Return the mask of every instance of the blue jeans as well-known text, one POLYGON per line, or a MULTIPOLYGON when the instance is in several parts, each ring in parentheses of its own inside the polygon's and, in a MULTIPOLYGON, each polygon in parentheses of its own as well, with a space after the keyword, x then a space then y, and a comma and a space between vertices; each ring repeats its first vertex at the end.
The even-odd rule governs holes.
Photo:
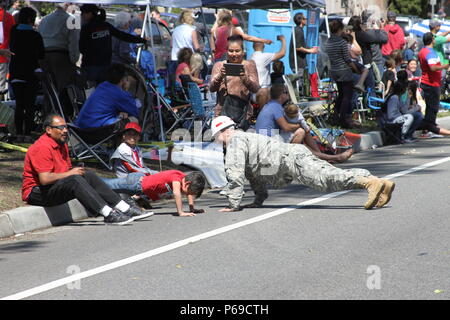
POLYGON ((138 172, 134 172, 129 174, 124 178, 101 178, 110 188, 116 192, 120 193, 124 193, 132 195, 137 194, 141 196, 143 192, 142 189, 142 185, 140 181, 141 177, 145 177, 145 174, 138 172))
POLYGON ((413 115, 414 119, 412 124, 408 132, 407 133, 407 138, 412 138, 414 133, 419 127, 421 124, 423 119, 423 115, 421 112, 417 111, 416 112, 412 112, 411 115, 413 115))

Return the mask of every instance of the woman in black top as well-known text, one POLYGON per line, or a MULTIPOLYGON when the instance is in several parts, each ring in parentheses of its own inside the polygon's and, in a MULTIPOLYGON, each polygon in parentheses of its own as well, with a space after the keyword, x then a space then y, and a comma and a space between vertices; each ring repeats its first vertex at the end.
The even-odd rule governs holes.
POLYGON ((358 16, 352 16, 349 21, 348 25, 353 27, 353 30, 355 33, 356 40, 360 46, 362 51, 362 55, 363 63, 364 67, 368 69, 369 73, 367 74, 367 78, 365 82, 366 90, 370 88, 373 92, 375 87, 375 79, 372 67, 373 57, 371 47, 371 45, 376 44, 383 44, 384 40, 381 33, 370 33, 365 31, 365 26, 363 30, 362 19, 358 16))
POLYGON ((35 74, 35 70, 39 68, 39 60, 43 59, 45 54, 43 40, 40 34, 33 28, 36 17, 36 13, 31 7, 26 7, 21 9, 18 15, 18 24, 12 28, 10 38, 10 49, 13 54, 9 65, 10 81, 15 98, 16 106, 14 118, 17 137, 17 142, 32 142, 30 134, 34 128, 33 124, 35 108, 35 100, 37 95, 38 85, 38 80, 35 74))
POLYGON ((335 112, 336 120, 342 128, 352 128, 359 125, 359 124, 352 120, 352 113, 351 102, 353 94, 353 71, 359 73, 359 71, 353 62, 350 55, 347 42, 341 37, 342 35, 344 26, 339 20, 333 20, 329 24, 331 35, 326 44, 326 51, 329 57, 330 63, 330 74, 332 79, 336 82, 338 89, 338 96, 335 105, 335 112))
POLYGON ((80 9, 82 17, 84 23, 80 32, 79 49, 83 56, 81 67, 85 70, 88 80, 94 81, 98 83, 105 81, 106 70, 111 65, 112 53, 112 44, 111 35, 125 42, 138 43, 144 43, 148 42, 143 38, 135 36, 117 29, 106 21, 106 14, 104 10, 99 8, 93 4, 84 4, 80 9))

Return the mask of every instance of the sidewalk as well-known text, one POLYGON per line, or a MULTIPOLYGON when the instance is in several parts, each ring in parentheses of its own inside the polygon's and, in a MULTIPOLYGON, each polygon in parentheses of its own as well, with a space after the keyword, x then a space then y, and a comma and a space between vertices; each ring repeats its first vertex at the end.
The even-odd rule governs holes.
MULTIPOLYGON (((89 217, 87 212, 81 204, 76 200, 72 200, 66 204, 53 207, 46 207, 29 206, 21 207, 3 212, 0 212, 0 238, 4 238, 37 230, 63 225, 84 219, 89 217)), ((379 147, 383 146, 383 133, 379 131, 373 131, 361 135, 361 139, 354 145, 355 152, 359 152, 371 149, 375 146, 379 147)), ((443 127, 450 127, 450 117, 438 119, 438 123, 442 123, 443 127)))

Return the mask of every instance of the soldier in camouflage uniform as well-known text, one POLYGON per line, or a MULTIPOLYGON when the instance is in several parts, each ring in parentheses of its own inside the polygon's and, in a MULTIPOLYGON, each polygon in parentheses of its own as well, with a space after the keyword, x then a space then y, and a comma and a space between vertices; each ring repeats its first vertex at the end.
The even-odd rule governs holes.
POLYGON ((364 209, 370 209, 375 206, 381 207, 388 203, 395 186, 393 182, 386 179, 380 179, 371 175, 370 171, 363 169, 352 169, 344 170, 333 166, 327 162, 319 159, 311 153, 308 148, 301 144, 288 144, 269 137, 253 133, 239 131, 234 129, 234 123, 229 117, 221 116, 214 119, 211 126, 213 135, 218 143, 223 143, 226 148, 225 163, 225 170, 228 183, 221 193, 227 196, 229 203, 229 207, 221 210, 223 212, 240 210, 240 205, 244 192, 244 186, 246 178, 250 183, 251 187, 255 194, 255 199, 253 203, 244 207, 261 207, 268 194, 266 186, 271 185, 276 188, 281 188, 292 182, 297 182, 306 186, 325 192, 330 192, 354 189, 368 189, 369 197, 364 209))

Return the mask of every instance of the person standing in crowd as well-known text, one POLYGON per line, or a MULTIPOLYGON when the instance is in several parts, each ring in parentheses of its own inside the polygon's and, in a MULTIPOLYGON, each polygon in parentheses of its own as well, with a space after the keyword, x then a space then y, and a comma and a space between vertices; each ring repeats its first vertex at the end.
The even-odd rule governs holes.
POLYGON ((106 21, 106 15, 105 10, 99 8, 93 4, 85 4, 80 7, 83 24, 80 32, 79 47, 82 57, 81 67, 86 73, 88 80, 94 81, 98 83, 105 81, 106 71, 111 64, 112 54, 112 36, 127 42, 134 43, 141 43, 146 44, 147 40, 119 30, 114 27, 106 21))
POLYGON ((275 53, 264 53, 265 44, 261 42, 254 42, 253 47, 254 51, 250 59, 254 61, 256 65, 258 73, 259 83, 262 89, 265 88, 269 88, 271 84, 270 71, 270 66, 272 62, 282 59, 285 55, 286 51, 286 41, 284 35, 280 35, 276 38, 281 42, 281 47, 279 51, 275 53))
POLYGON ((360 72, 352 60, 348 48, 348 44, 342 37, 344 26, 342 22, 337 20, 332 20, 329 24, 331 35, 326 45, 326 51, 330 60, 330 74, 332 79, 336 82, 338 89, 338 97, 335 106, 335 111, 336 121, 344 128, 352 128, 358 125, 352 119, 351 101, 353 94, 353 70, 356 74, 360 72))
POLYGON ((375 38, 380 39, 380 43, 371 43, 370 47, 372 54, 372 60, 375 64, 379 72, 380 80, 383 76, 384 70, 384 61, 381 47, 388 42, 388 33, 384 30, 385 22, 380 20, 372 14, 368 19, 367 24, 367 28, 366 32, 370 35, 375 38))
MULTIPOLYGON (((16 23, 13 17, 10 13, 6 11, 6 7, 8 2, 9 1, 3 0, 0 3, 0 23, 2 24, 3 32, 0 36, 1 39, 0 44, 0 50, 6 50, 10 48, 10 34, 12 28, 16 23)), ((0 58, 0 96, 6 93, 8 89, 7 82, 7 75, 8 71, 9 57, 2 55, 0 58)))
MULTIPOLYGON (((438 35, 437 34, 439 31, 441 26, 441 22, 437 20, 432 20, 429 24, 430 32, 434 35, 435 39, 434 38, 435 43, 433 48, 439 57, 442 65, 443 64, 444 65, 449 63, 449 61, 446 57, 446 55, 444 51, 444 44, 450 42, 450 30, 447 31, 438 35)), ((445 79, 445 76, 446 72, 444 68, 442 71, 442 79, 445 79)))
POLYGON ((156 8, 154 8, 151 12, 151 14, 152 18, 162 23, 164 26, 169 27, 168 23, 164 20, 161 17, 161 15, 158 9, 156 8))
MULTIPOLYGON (((120 63, 128 65, 135 63, 135 60, 132 55, 132 50, 129 42, 123 41, 118 38, 114 37, 112 39, 112 58, 111 63, 120 63)), ((115 27, 119 30, 126 33, 130 33, 130 29, 131 17, 130 13, 122 11, 116 14, 114 21, 115 27)))
POLYGON ((426 105, 425 115, 421 125, 421 129, 428 130, 434 134, 450 135, 450 131, 436 125, 436 119, 440 104, 441 71, 449 68, 449 64, 441 64, 439 56, 434 49, 435 41, 433 33, 429 32, 423 35, 423 42, 424 46, 419 53, 419 60, 422 70, 421 85, 426 105))
POLYGON ((397 15, 394 11, 389 11, 387 14, 387 23, 384 28, 388 35, 388 42, 382 46, 382 51, 383 57, 387 60, 391 53, 395 50, 402 50, 406 42, 404 33, 402 28, 396 23, 396 19, 397 15))
POLYGON ((195 21, 194 19, 192 10, 183 10, 180 15, 179 20, 179 24, 174 30, 172 34, 172 43, 171 58, 172 68, 169 68, 169 74, 174 74, 176 67, 178 63, 178 52, 183 48, 190 48, 194 52, 198 52, 200 49, 198 34, 194 26, 195 21))
POLYGON ((216 62, 213 67, 212 76, 210 83, 210 92, 217 92, 217 103, 215 109, 215 117, 221 115, 222 111, 228 111, 222 109, 226 100, 228 95, 233 96, 239 101, 239 108, 242 108, 242 114, 243 116, 242 123, 237 124, 246 129, 248 128, 248 119, 252 116, 253 112, 250 102, 250 93, 257 93, 260 88, 259 83, 257 70, 254 61, 250 60, 244 60, 244 39, 239 35, 233 35, 228 38, 227 51, 227 62, 239 64, 243 64, 244 68, 244 72, 239 76, 228 76, 224 65, 225 61, 216 62))
POLYGON ((80 30, 75 27, 75 24, 72 24, 73 28, 68 28, 71 19, 76 19, 65 11, 69 5, 66 3, 57 3, 55 11, 43 18, 39 25, 38 30, 43 39, 46 53, 42 66, 52 77, 57 89, 58 93, 61 94, 62 89, 72 84, 75 84, 76 74, 76 63, 78 62, 80 55, 78 44, 80 30))
POLYGON ((16 105, 14 119, 17 137, 17 142, 32 142, 31 132, 34 128, 34 123, 35 101, 38 89, 38 80, 35 74, 35 70, 39 68, 39 63, 45 56, 43 40, 40 34, 34 30, 34 25, 36 17, 36 11, 29 7, 25 7, 20 10, 18 18, 19 23, 12 28, 11 33, 10 46, 11 50, 14 54, 11 58, 11 62, 9 66, 10 80, 16 101, 16 105))
POLYGON ((369 195, 364 207, 367 211, 375 207, 381 208, 386 205, 390 200, 396 184, 390 180, 377 178, 365 169, 350 169, 344 170, 333 166, 327 162, 316 157, 302 144, 288 144, 260 134, 244 132, 235 129, 235 124, 229 117, 221 116, 214 119, 211 124, 212 134, 216 143, 223 144, 226 149, 225 162, 225 171, 228 183, 220 193, 227 197, 229 206, 218 211, 223 212, 239 211, 244 208, 253 208, 262 207, 264 202, 268 197, 267 185, 277 188, 282 188, 295 181, 308 187, 324 192, 330 192, 354 189, 366 189, 369 195), (254 202, 248 205, 241 206, 241 202, 244 195, 244 187, 246 179, 250 182, 251 188, 255 194, 254 202))
POLYGON ((406 47, 403 53, 403 60, 406 61, 406 62, 417 58, 415 55, 415 49, 417 45, 417 41, 413 38, 408 38, 406 45, 406 47))
POLYGON ((9 13, 13 16, 19 12, 21 4, 20 5, 20 1, 16 0, 18 1, 14 1, 10 8, 8 9, 8 13, 9 13))
MULTIPOLYGON (((367 91, 369 88, 373 92, 375 88, 375 81, 374 74, 372 66, 373 58, 371 47, 374 43, 379 45, 383 43, 383 36, 379 33, 372 33, 366 31, 366 26, 362 24, 362 19, 358 16, 352 16, 349 21, 349 25, 353 26, 353 30, 355 33, 355 37, 361 48, 362 52, 362 58, 364 67, 368 70, 367 77, 364 82, 367 91)), ((356 88, 359 89, 358 85, 356 88)))
POLYGON ((260 42, 264 44, 270 44, 273 42, 270 40, 248 35, 244 33, 242 29, 235 26, 232 21, 233 21, 232 15, 229 10, 223 9, 218 12, 217 16, 217 20, 211 31, 211 36, 210 40, 212 51, 213 49, 215 61, 222 61, 226 59, 227 49, 227 40, 229 36, 234 35, 239 35, 246 41, 254 42, 255 43, 260 42))
POLYGON ((318 47, 313 47, 311 48, 307 47, 303 28, 307 23, 307 19, 302 13, 298 13, 294 16, 293 20, 296 26, 294 30, 293 38, 291 40, 291 44, 289 54, 289 62, 291 70, 299 76, 298 81, 302 84, 308 83, 308 73, 305 71, 307 67, 307 63, 306 58, 307 54, 316 54, 318 51, 318 47), (295 55, 297 58, 297 70, 295 64, 295 55), (296 47, 293 46, 294 42, 294 36, 295 38, 295 43, 296 47))

